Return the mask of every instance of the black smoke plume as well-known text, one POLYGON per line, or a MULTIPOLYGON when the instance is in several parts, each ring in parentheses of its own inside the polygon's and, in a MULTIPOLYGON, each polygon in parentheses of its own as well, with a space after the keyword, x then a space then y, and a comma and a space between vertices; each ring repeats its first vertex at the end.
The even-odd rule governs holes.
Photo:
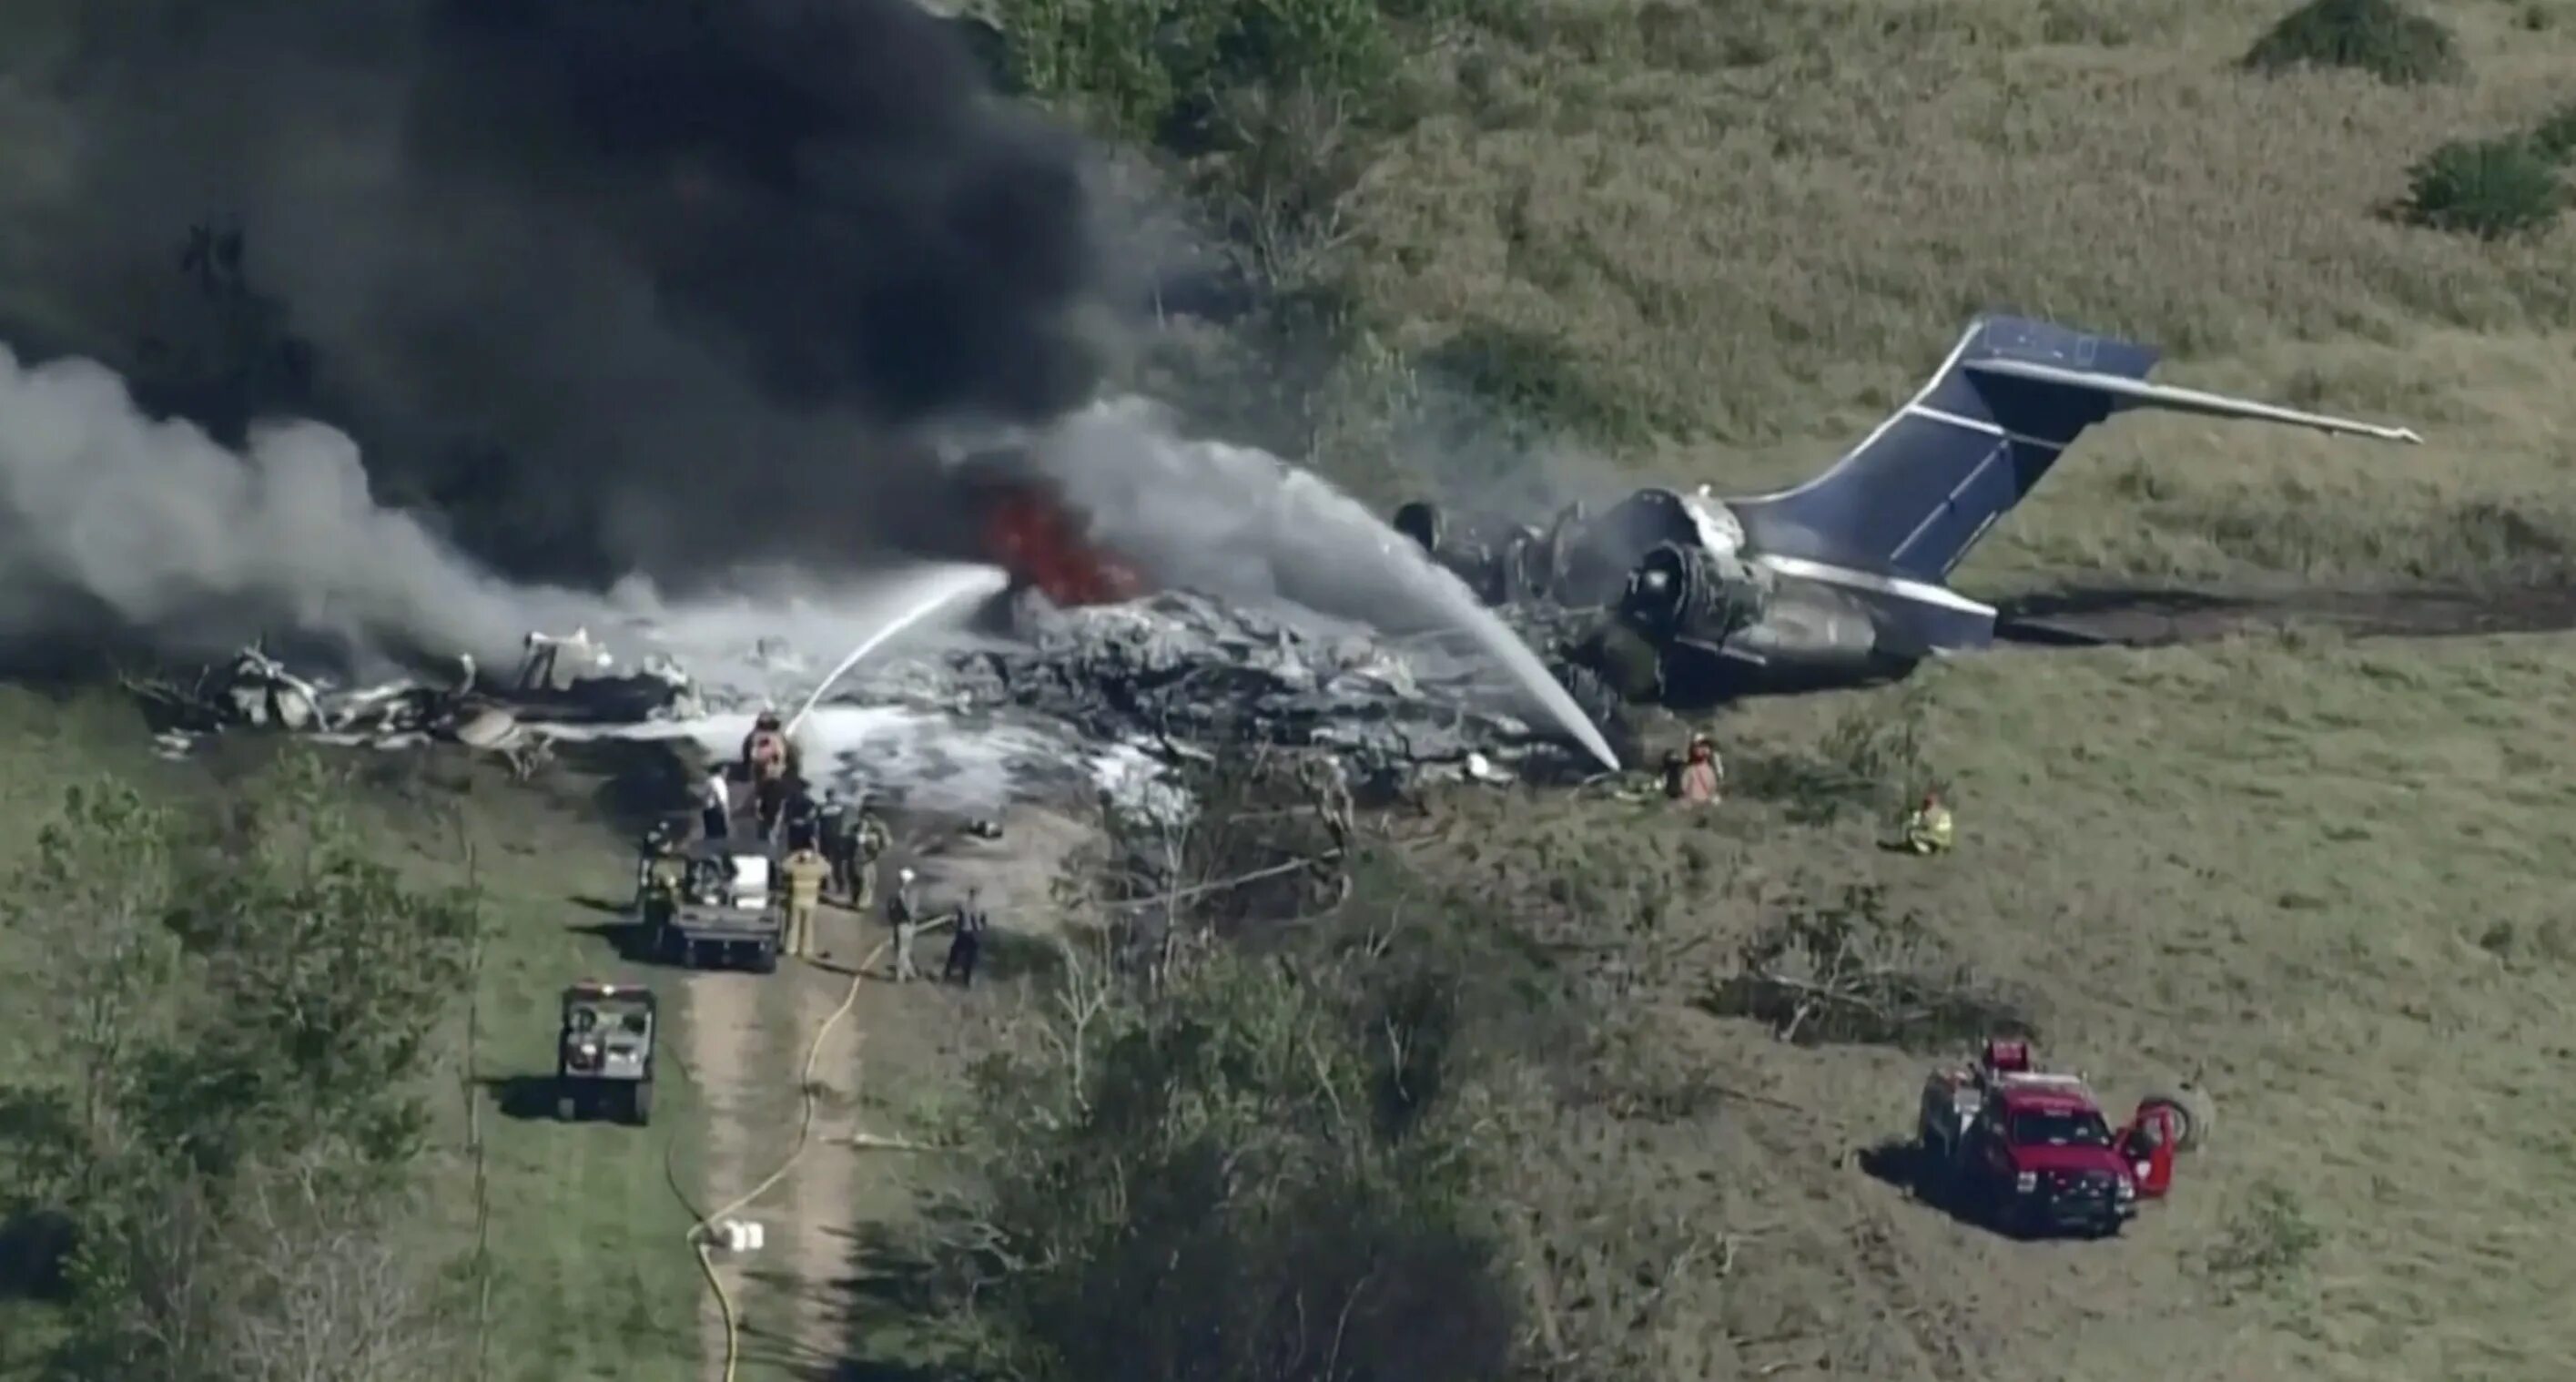
POLYGON ((948 23, 903 0, 117 0, 28 18, 1 80, 0 331, 25 354, 88 354, 126 375, 147 410, 190 417, 236 448, 263 415, 317 416, 358 439, 377 496, 437 515, 458 544, 516 576, 600 581, 641 569, 673 585, 744 561, 847 559, 902 543, 927 480, 916 429, 953 420, 1028 422, 1050 417, 1093 392, 1108 263, 1079 141, 991 95, 983 70, 948 23))

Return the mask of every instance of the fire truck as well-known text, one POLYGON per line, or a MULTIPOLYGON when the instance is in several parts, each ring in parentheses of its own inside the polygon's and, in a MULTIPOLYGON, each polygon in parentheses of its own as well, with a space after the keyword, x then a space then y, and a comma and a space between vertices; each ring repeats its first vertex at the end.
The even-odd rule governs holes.
POLYGON ((2169 1193, 2176 1155, 2199 1145, 2208 1118, 2179 1096, 2155 1095, 2143 1100, 2126 1126, 2112 1128, 2083 1075, 2035 1070, 2025 1039, 1990 1038, 1974 1060, 1931 1072, 1923 1087, 1914 1162, 1917 1196, 1953 1207, 2016 1237, 2074 1232, 2102 1238, 2120 1233, 2143 1203, 2169 1193))

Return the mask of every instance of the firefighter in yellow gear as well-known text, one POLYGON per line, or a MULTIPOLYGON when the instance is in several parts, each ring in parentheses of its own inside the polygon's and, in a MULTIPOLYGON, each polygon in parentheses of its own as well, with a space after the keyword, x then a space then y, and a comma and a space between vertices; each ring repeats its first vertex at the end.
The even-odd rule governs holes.
POLYGON ((875 898, 878 861, 891 846, 891 836, 885 824, 862 796, 852 825, 854 857, 852 863, 854 881, 851 905, 854 910, 865 910, 872 906, 875 898))
POLYGON ((809 845, 789 853, 780 866, 786 883, 784 949, 793 956, 806 957, 811 953, 813 921, 820 904, 823 887, 830 874, 830 867, 818 850, 809 845))
POLYGON ((1903 846, 1916 855, 1928 855, 1950 851, 1954 841, 1954 825, 1952 815, 1937 791, 1927 790, 1916 808, 1907 815, 1903 824, 1903 846))
POLYGON ((677 906, 687 881, 687 862, 674 841, 665 836, 656 840, 644 870, 642 901, 647 920, 652 921, 668 915, 677 906))

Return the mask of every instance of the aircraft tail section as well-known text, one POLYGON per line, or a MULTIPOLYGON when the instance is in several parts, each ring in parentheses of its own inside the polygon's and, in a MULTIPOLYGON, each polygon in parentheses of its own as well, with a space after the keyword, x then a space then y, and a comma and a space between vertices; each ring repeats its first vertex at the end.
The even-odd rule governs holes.
POLYGON ((1989 315, 1971 323, 1927 385, 1824 473, 1788 490, 1734 502, 1752 549, 1787 569, 1837 584, 1949 595, 1942 583, 1993 524, 2025 498, 2083 431, 2118 411, 2143 407, 2264 421, 2397 441, 2420 442, 2415 433, 2146 381, 2161 353, 2151 347, 2023 318, 1989 315))

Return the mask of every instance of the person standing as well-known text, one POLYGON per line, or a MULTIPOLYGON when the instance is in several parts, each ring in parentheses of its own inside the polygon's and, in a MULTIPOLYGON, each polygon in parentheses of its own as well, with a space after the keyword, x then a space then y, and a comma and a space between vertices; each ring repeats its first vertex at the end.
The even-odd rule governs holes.
POLYGON ((855 885, 854 861, 855 841, 850 813, 837 790, 826 788, 816 814, 819 848, 829 868, 828 886, 834 894, 846 898, 854 895, 855 885))
POLYGON ((799 958, 810 958, 812 951, 812 929, 829 869, 819 852, 809 845, 788 853, 781 866, 786 883, 785 904, 786 934, 783 947, 788 953, 799 958))
POLYGON ((1687 803, 1695 805, 1712 805, 1722 798, 1725 781, 1723 761, 1718 756, 1711 736, 1702 733, 1693 735, 1678 776, 1678 796, 1687 803))
POLYGON ((790 782, 784 812, 787 848, 791 852, 804 849, 815 849, 819 854, 819 810, 806 785, 800 778, 790 782))
POLYGON ((943 969, 942 980, 958 982, 961 987, 970 988, 988 922, 979 900, 980 889, 969 887, 964 904, 957 913, 954 932, 943 969))
POLYGON ((868 796, 863 791, 859 796, 853 829, 856 858, 856 883, 851 905, 856 909, 864 909, 873 904, 879 861, 891 845, 891 836, 884 822, 872 809, 868 796))
POLYGON ((918 977, 914 961, 914 947, 919 928, 920 918, 914 886, 916 875, 913 869, 906 867, 899 870, 897 886, 887 899, 887 914, 894 930, 895 952, 892 977, 897 982, 908 982, 918 977))
POLYGON ((724 765, 718 764, 711 768, 700 790, 703 831, 707 841, 724 841, 730 836, 731 790, 724 765))

